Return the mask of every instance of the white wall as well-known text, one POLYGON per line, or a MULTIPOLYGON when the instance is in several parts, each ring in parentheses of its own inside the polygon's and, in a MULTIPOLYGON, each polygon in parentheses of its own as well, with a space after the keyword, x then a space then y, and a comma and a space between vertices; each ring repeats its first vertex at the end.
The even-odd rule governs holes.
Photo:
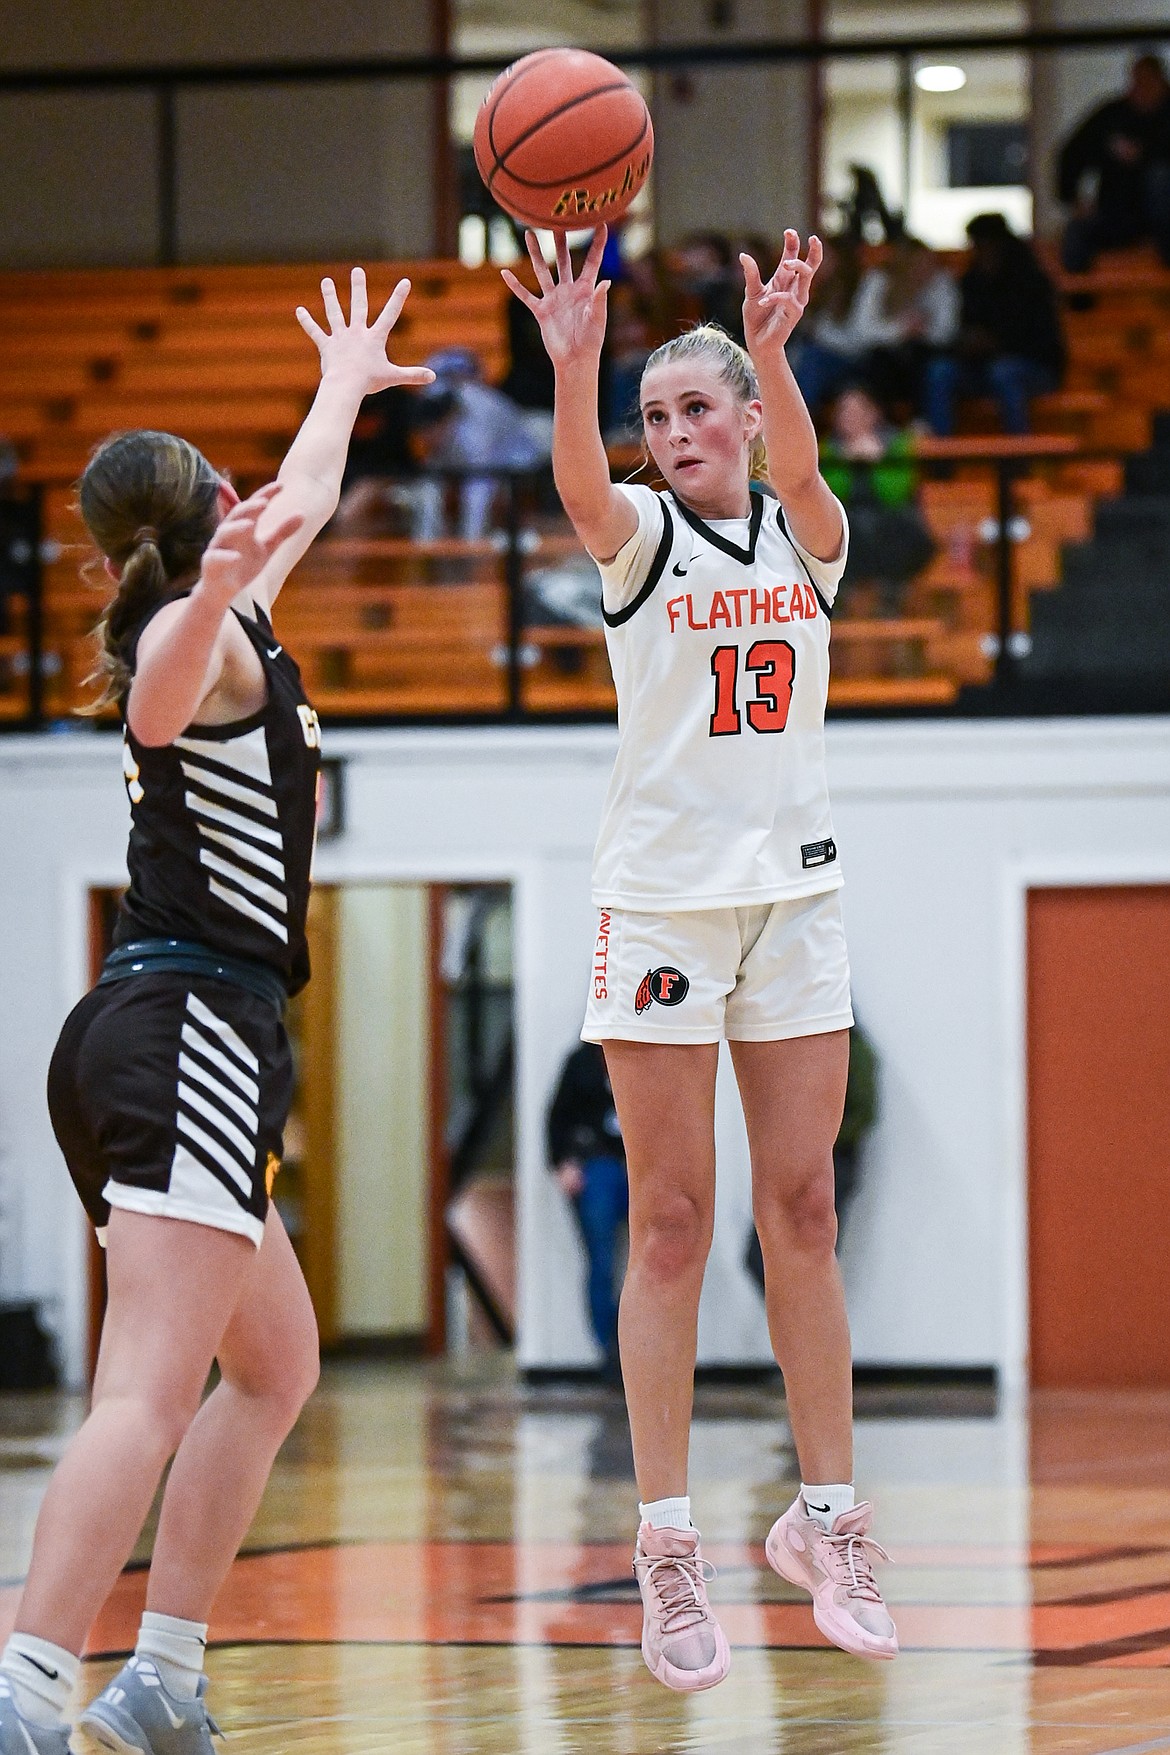
MULTIPOLYGON (((1023 902, 1026 883, 1170 880, 1170 721, 833 723, 828 740, 857 1005, 882 1059, 883 1111, 845 1243, 845 1265, 859 1362, 994 1365, 1018 1379, 1026 1353, 1023 1106, 1023 902)), ((615 739, 608 729, 331 732, 329 752, 348 758, 348 833, 320 851, 321 880, 503 878, 516 883, 521 1359, 527 1365, 571 1364, 591 1357, 581 1301, 564 1290, 581 1265, 573 1225, 543 1165, 543 1109, 560 1060, 578 1031, 596 922, 588 898, 589 855, 615 739)), ((85 886, 118 880, 126 822, 115 743, 97 735, 0 741, 0 819, 11 826, 0 859, 0 1290, 55 1300, 73 1368, 80 1362, 82 1227, 44 1115, 43 1075, 62 1016, 85 984, 85 886)), ((741 1127, 726 1089, 721 1094, 719 1228, 701 1316, 704 1360, 751 1360, 766 1356, 761 1305, 740 1267, 749 1200, 741 1127)))

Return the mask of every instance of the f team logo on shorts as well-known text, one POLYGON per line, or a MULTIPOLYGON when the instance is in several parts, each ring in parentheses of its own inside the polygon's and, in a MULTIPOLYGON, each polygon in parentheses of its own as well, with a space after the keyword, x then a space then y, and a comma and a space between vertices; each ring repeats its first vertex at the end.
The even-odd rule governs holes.
POLYGON ((668 1007, 676 1006, 684 1000, 689 990, 689 979, 674 967, 662 966, 647 972, 639 986, 635 1000, 635 1011, 639 1015, 646 1011, 652 1002, 668 1007))

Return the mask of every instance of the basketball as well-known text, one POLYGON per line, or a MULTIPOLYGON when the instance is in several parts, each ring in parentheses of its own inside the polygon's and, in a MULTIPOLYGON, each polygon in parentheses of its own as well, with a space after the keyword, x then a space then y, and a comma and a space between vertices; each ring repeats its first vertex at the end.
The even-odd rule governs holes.
POLYGON ((624 213, 644 183, 653 157, 653 130, 648 109, 640 93, 621 70, 597 54, 578 49, 558 48, 530 53, 507 68, 492 85, 479 110, 474 131, 474 154, 480 175, 497 204, 522 224, 565 231, 611 221, 624 213))

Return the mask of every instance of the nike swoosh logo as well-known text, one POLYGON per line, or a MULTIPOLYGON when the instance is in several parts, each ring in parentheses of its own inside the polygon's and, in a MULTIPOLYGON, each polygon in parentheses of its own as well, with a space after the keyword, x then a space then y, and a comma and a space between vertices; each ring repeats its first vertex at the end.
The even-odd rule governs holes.
POLYGON ((25 1661, 31 1664, 48 1678, 55 1681, 59 1679, 59 1671, 46 1665, 30 1654, 23 1652, 19 1654, 25 1661))
POLYGON ((182 1728, 184 1721, 181 1716, 176 1716, 172 1710, 169 1703, 164 1694, 160 1691, 159 1697, 165 1713, 172 1727, 176 1730, 182 1728))
POLYGON ((806 1501, 806 1509, 810 1511, 818 1512, 826 1515, 830 1509, 829 1505, 819 1506, 806 1501))
POLYGON ((279 644, 270 650, 266 649, 267 655, 269 659, 273 659, 280 654, 283 649, 279 644))
POLYGON ((686 576, 689 569, 681 566, 676 562, 672 569, 673 575, 680 577, 686 576))

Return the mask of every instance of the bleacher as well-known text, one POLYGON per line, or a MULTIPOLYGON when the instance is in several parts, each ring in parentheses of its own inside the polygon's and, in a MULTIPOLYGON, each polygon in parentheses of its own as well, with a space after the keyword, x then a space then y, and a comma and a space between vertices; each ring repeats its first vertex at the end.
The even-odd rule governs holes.
MULTIPOLYGON (((317 380, 317 356, 292 316, 297 303, 315 304, 322 272, 344 284, 344 267, 308 266, 0 273, 0 432, 17 446, 21 477, 43 489, 46 711, 63 718, 84 698, 80 683, 93 662, 88 636, 102 597, 78 572, 87 550, 70 491, 94 443, 118 427, 155 426, 180 431, 247 489, 271 476, 305 412, 317 380)), ((321 711, 332 716, 498 714, 509 707, 509 606, 507 552, 496 541, 424 543, 390 538, 321 540, 291 580, 281 601, 281 627, 321 711)), ((1065 293, 1092 294, 1092 307, 1066 311, 1070 366, 1065 387, 1033 404, 1035 431, 1064 439, 1065 450, 1016 467, 1011 626, 1029 632, 1034 594, 1050 594, 1066 575, 1065 549, 1093 541, 1099 507, 1124 492, 1127 460, 1152 446, 1158 414, 1170 408, 1170 273, 1141 255, 1112 261, 1064 286, 1065 293)), ((982 454, 956 456, 942 472, 924 455, 921 507, 938 549, 894 616, 843 612, 835 621, 831 704, 841 707, 944 706, 992 675, 996 625, 995 410, 977 403, 966 408, 964 428, 982 454)), ((496 270, 436 261, 377 265, 369 272, 372 307, 408 272, 414 289, 394 337, 395 358, 410 364, 453 342, 476 348, 491 379, 507 369, 506 294, 496 270)), ((535 713, 607 712, 614 701, 600 628, 528 624, 517 656, 523 706, 535 713)), ((27 711, 26 638, 21 599, 10 597, 7 626, 0 626, 0 720, 16 721, 27 711)), ((580 553, 572 538, 542 525, 526 539, 525 565, 549 566, 580 553)))

